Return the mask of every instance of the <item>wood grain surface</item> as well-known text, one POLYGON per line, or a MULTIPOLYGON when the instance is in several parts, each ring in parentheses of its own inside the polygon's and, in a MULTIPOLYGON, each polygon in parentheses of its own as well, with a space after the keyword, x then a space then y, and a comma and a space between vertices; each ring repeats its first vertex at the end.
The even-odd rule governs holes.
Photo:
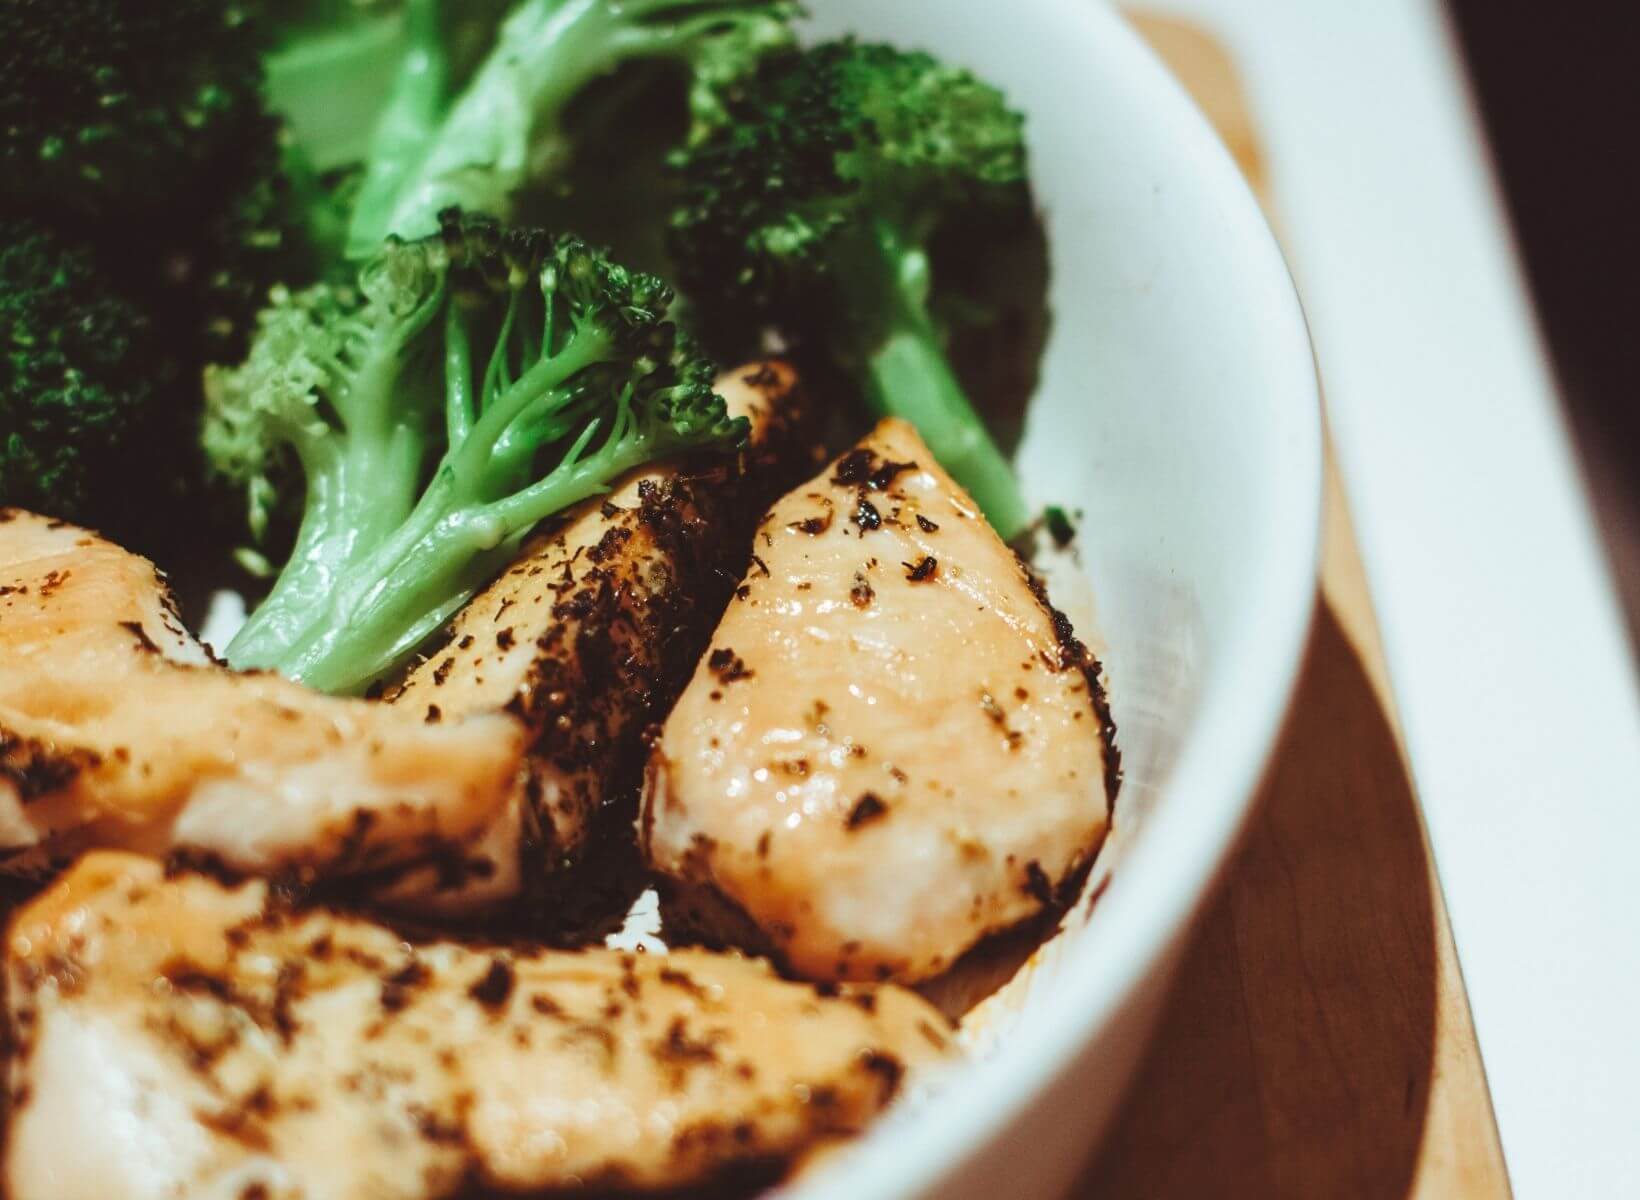
MULTIPOLYGON (((1335 469, 1329 460, 1320 604, 1297 696, 1248 833, 1217 900, 1209 907, 1128 1101, 1074 1191, 1077 1197, 1508 1197, 1509 1188, 1463 982, 1398 730, 1370 598, 1335 469)), ((1263 197, 1279 230, 1279 200, 1268 190, 1255 125, 1231 59, 1205 30, 1135 12, 1132 19, 1196 96, 1263 197)))

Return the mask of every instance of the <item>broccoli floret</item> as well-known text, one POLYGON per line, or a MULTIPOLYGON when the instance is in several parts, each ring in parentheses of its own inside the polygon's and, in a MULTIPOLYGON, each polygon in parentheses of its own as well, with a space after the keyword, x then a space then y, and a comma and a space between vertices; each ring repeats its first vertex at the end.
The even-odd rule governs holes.
POLYGON ((153 324, 143 307, 125 298, 87 249, 26 220, 0 220, 0 468, 0 505, 15 505, 103 528, 111 534, 145 540, 134 522, 158 480, 142 478, 155 446, 188 441, 169 416, 167 392, 176 385, 176 364, 156 348, 153 324))
MULTIPOLYGON (((198 556, 201 542, 217 538, 198 437, 204 364, 242 358, 270 289, 280 278, 312 278, 325 259, 320 244, 327 235, 339 257, 341 225, 329 200, 305 172, 277 120, 262 109, 260 55, 266 42, 249 6, 208 0, 18 0, 0 6, 0 166, 8 179, 0 211, 35 232, 11 269, 28 259, 73 296, 51 311, 62 332, 36 350, 12 355, 6 385, 15 417, 0 427, 8 444, 7 497, 53 514, 87 521, 153 555, 177 549, 198 556), (48 477, 56 483, 24 491, 20 480, 48 477)), ((31 292, 15 301, 17 329, 41 324, 31 292)))
POLYGON ((268 35, 253 4, 203 0, 14 0, 0 6, 0 165, 6 177, 5 211, 32 216, 90 245, 128 293, 149 301, 168 340, 184 342, 200 358, 241 355, 255 315, 274 281, 312 271, 327 214, 276 118, 263 109, 261 57, 268 35))
POLYGON ((270 594, 226 652, 235 666, 268 666, 326 691, 358 691, 396 666, 514 555, 529 530, 542 519, 605 489, 617 476, 642 463, 692 450, 728 449, 744 438, 746 422, 730 418, 711 386, 712 366, 664 320, 672 291, 655 277, 628 271, 577 239, 504 229, 492 221, 446 212, 439 235, 409 243, 394 239, 361 273, 357 289, 322 287, 282 296, 268 313, 246 364, 211 376, 206 444, 216 466, 249 488, 254 522, 267 494, 267 470, 282 455, 295 455, 306 477, 307 501, 295 551, 270 594))
POLYGON ((298 637, 342 568, 369 542, 381 540, 411 512, 421 478, 439 395, 436 376, 425 363, 411 360, 411 349, 441 297, 446 269, 441 245, 395 246, 361 272, 356 287, 317 285, 300 292, 276 289, 246 361, 236 369, 212 368, 206 373, 206 413, 202 439, 211 468, 245 488, 252 536, 261 543, 280 497, 297 473, 305 480, 305 499, 294 549, 270 592, 230 649, 239 665, 268 666, 298 637))
POLYGON ((259 314, 277 283, 320 278, 339 254, 344 214, 283 139, 277 121, 267 116, 247 130, 247 140, 237 153, 219 162, 213 187, 195 197, 179 197, 171 218, 150 224, 146 238, 130 239, 120 229, 106 251, 132 282, 148 296, 195 363, 238 361, 246 352, 259 314))
POLYGON ((354 254, 368 254, 388 235, 424 237, 436 229, 438 212, 449 205, 511 219, 518 196, 528 188, 543 189, 562 177, 577 140, 566 116, 587 87, 634 62, 667 61, 681 65, 689 75, 689 104, 702 122, 720 116, 722 90, 771 47, 790 45, 793 4, 782 0, 522 0, 503 22, 493 47, 463 88, 450 93, 451 74, 434 39, 423 39, 425 69, 402 77, 382 118, 368 183, 355 209, 350 246, 354 254))
POLYGON ((674 218, 670 244, 680 281, 715 346, 754 335, 771 324, 792 340, 818 345, 858 382, 874 410, 907 418, 917 426, 939 461, 971 492, 999 533, 1011 538, 1025 526, 1028 512, 1012 470, 968 398, 947 356, 939 288, 929 250, 948 231, 1032 220, 1022 118, 996 89, 929 56, 848 40, 772 60, 728 107, 715 131, 678 154, 686 194, 674 218))
POLYGON ((71 208, 93 217, 164 206, 169 197, 209 180, 211 164, 238 140, 248 121, 261 113, 258 37, 238 6, 213 0, 10 0, 0 6, 0 168, 6 180, 7 202, 17 207, 71 208))

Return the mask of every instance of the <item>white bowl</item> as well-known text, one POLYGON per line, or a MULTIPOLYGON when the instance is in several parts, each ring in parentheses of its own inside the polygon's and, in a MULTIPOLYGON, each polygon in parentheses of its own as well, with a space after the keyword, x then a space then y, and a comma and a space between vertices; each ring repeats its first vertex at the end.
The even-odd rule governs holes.
POLYGON ((1028 115, 1034 174, 1052 242, 1054 331, 1019 461, 1034 498, 1083 508, 1082 557, 1093 587, 1126 772, 1114 838, 1095 879, 1114 871, 1090 921, 1066 932, 1012 993, 980 1061, 790 1190, 804 1199, 1060 1197, 1096 1143, 1152 1027, 1187 932, 1241 828, 1290 694, 1312 610, 1320 509, 1321 453, 1318 390, 1304 319, 1279 249, 1233 163, 1180 88, 1113 11, 1090 0, 812 0, 817 35, 848 33, 929 49, 1002 85, 1028 115))

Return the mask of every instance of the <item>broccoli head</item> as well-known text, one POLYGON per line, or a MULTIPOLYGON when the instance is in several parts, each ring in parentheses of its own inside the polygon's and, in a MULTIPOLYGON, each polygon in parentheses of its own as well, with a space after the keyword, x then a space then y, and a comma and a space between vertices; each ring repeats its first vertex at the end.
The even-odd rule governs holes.
POLYGON ((243 356, 271 289, 283 281, 310 281, 331 272, 340 252, 342 214, 339 203, 314 180, 272 117, 264 117, 249 131, 246 142, 232 158, 220 164, 217 182, 198 202, 178 205, 186 224, 172 228, 156 227, 153 245, 111 247, 111 252, 133 271, 200 362, 232 362, 243 356))
POLYGON ((916 423, 941 464, 969 489, 1000 533, 1010 538, 1026 524, 1027 509, 1011 470, 958 381, 947 352, 949 303, 943 302, 931 250, 954 230, 999 228, 1033 221, 1022 118, 996 89, 927 55, 846 40, 769 61, 753 85, 728 100, 723 120, 676 157, 685 188, 669 240, 681 284, 712 344, 723 347, 755 336, 771 324, 791 340, 819 346, 859 383, 872 407, 916 423))
POLYGON ((278 120, 263 109, 261 55, 269 37, 251 4, 203 0, 15 0, 0 6, 0 165, 8 180, 4 210, 33 217, 90 246, 128 295, 147 301, 167 341, 197 360, 239 357, 269 287, 281 277, 305 277, 317 269, 324 222, 337 220, 304 172, 278 120))
POLYGON ((70 207, 93 216, 164 205, 171 194, 208 181, 209 164, 236 143, 247 123, 261 113, 258 39, 240 6, 213 0, 10 0, 0 7, 0 169, 7 179, 8 200, 22 206, 70 207))
POLYGON ((89 250, 27 220, 0 220, 0 445, 0 504, 19 506, 99 527, 112 534, 146 540, 131 521, 152 489, 163 487, 164 471, 152 472, 156 445, 187 444, 186 430, 176 430, 166 392, 176 384, 176 364, 156 347, 153 325, 144 308, 122 295, 89 250))
POLYGON ((729 449, 745 436, 745 420, 732 420, 711 387, 712 367, 665 319, 672 291, 655 277, 628 270, 578 239, 514 229, 450 211, 442 215, 440 233, 415 241, 390 240, 350 288, 326 286, 278 296, 244 365, 209 377, 206 445, 217 468, 247 487, 254 529, 269 493, 269 470, 294 458, 306 479, 306 502, 295 549, 268 596, 227 650, 234 665, 271 667, 326 691, 359 690, 397 665, 512 557, 532 527, 546 517, 606 489, 620 474, 649 461, 694 450, 729 449))
POLYGON ((282 277, 311 277, 320 263, 317 238, 323 198, 298 170, 279 122, 262 109, 261 34, 242 5, 211 0, 17 0, 0 6, 0 169, 9 181, 0 208, 7 220, 7 296, 6 496, 50 513, 91 522, 149 552, 196 539, 212 508, 198 502, 203 460, 197 437, 204 363, 242 357, 271 286, 282 277))

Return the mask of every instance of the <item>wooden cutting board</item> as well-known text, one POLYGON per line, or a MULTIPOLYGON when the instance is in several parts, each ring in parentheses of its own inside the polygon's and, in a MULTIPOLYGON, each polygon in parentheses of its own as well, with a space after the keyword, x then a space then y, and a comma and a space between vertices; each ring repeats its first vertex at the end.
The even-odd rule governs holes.
MULTIPOLYGON (((1468 1003, 1398 726, 1370 598, 1341 488, 1329 451, 1320 604, 1296 698, 1247 834, 1220 894, 1208 909, 1130 1097, 1072 1195, 1079 1197, 1508 1197, 1510 1191, 1468 1003)), ((1279 231, 1279 194, 1269 190, 1255 123, 1230 56, 1206 30, 1136 11, 1129 15, 1196 97, 1264 200, 1279 231)))

